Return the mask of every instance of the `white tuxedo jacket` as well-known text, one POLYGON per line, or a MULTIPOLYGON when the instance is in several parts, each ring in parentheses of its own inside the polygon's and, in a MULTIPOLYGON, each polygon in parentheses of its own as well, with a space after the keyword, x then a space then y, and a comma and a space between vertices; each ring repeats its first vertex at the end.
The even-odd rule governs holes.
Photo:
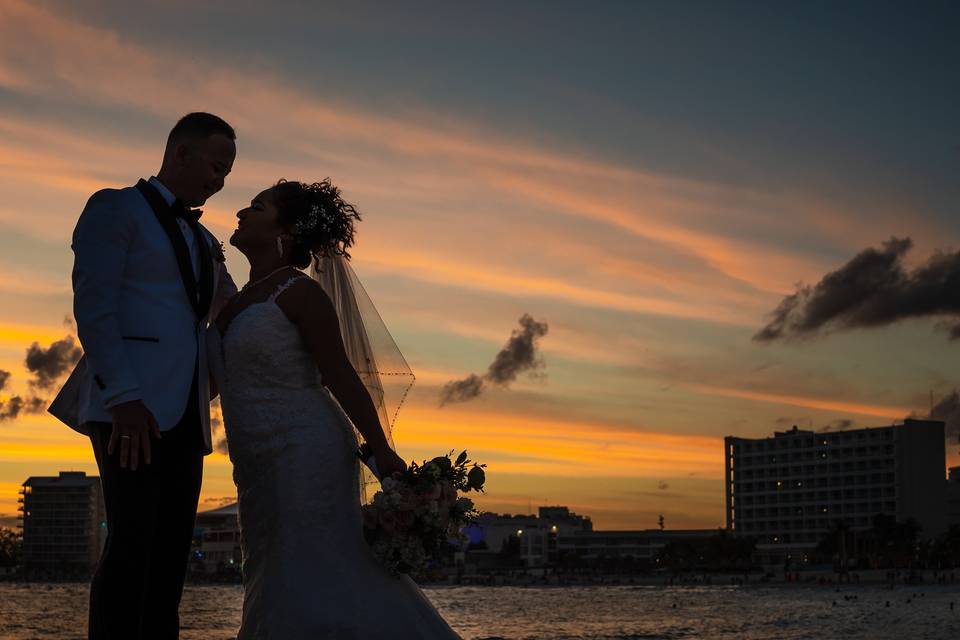
POLYGON ((110 407, 139 398, 154 415, 162 431, 176 426, 190 401, 198 404, 206 452, 212 452, 206 332, 210 319, 237 290, 218 255, 222 255, 215 237, 200 225, 196 226, 207 246, 199 251, 201 268, 195 275, 185 238, 162 195, 149 183, 143 181, 135 187, 100 190, 90 198, 75 228, 72 246, 75 256, 73 272, 74 310, 79 338, 85 353, 48 410, 78 432, 89 435, 88 421, 111 422, 110 407), (188 398, 196 365, 198 369, 198 396, 188 398))

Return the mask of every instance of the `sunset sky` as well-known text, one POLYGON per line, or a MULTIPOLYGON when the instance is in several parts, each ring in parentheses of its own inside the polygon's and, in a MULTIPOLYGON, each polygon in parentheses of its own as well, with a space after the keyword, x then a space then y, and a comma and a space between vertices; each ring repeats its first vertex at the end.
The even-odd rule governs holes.
MULTIPOLYGON (((479 507, 511 514, 554 503, 592 517, 596 528, 654 528, 661 512, 669 529, 723 525, 723 436, 762 437, 790 427, 882 426, 921 412, 960 384, 960 349, 930 316, 866 330, 837 331, 805 341, 752 341, 784 297, 893 237, 913 239, 908 266, 960 248, 959 9, 946 3, 627 2, 345 3, 320 9, 308 2, 268 8, 252 2, 0 2, 0 369, 13 373, 0 398, 29 391, 24 352, 34 340, 46 346, 71 332, 70 234, 88 196, 100 188, 128 186, 157 172, 166 135, 177 118, 194 109, 215 112, 237 128, 238 159, 224 189, 204 206, 203 222, 224 241, 235 227, 235 212, 279 177, 312 181, 329 176, 364 215, 352 263, 419 379, 396 425, 397 450, 409 461, 465 448, 488 467, 488 490, 479 507), (437 406, 443 383, 485 370, 525 312, 550 326, 540 342, 546 373, 459 405, 437 406)), ((17 489, 28 476, 96 468, 88 441, 45 414, 0 422, 0 514, 16 514, 17 489)), ((218 453, 207 458, 201 510, 233 495, 229 460, 218 453)), ((230 247, 227 264, 239 285, 249 279, 245 259, 230 247)), ((960 464, 955 438, 948 443, 948 465, 960 464)))

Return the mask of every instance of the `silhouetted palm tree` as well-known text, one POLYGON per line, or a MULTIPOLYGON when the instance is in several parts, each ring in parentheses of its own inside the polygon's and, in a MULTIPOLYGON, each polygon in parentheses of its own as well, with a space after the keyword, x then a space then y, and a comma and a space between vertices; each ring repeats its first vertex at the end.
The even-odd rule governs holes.
POLYGON ((829 556, 834 560, 835 566, 838 566, 840 571, 845 572, 848 565, 847 557, 848 551, 848 539, 850 536, 850 528, 846 521, 838 518, 833 521, 828 530, 818 545, 817 550, 823 556, 829 556))

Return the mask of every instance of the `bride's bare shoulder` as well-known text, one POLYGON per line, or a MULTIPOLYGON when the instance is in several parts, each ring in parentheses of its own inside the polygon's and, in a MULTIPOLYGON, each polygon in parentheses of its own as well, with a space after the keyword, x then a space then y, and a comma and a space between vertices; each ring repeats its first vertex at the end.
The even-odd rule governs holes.
POLYGON ((293 277, 276 297, 276 302, 290 319, 296 323, 308 315, 315 318, 332 313, 336 315, 332 302, 322 286, 314 279, 306 275, 293 277))
POLYGON ((319 282, 306 274, 301 273, 291 277, 278 289, 277 300, 284 299, 298 299, 302 300, 311 298, 318 295, 323 296, 327 296, 319 282))

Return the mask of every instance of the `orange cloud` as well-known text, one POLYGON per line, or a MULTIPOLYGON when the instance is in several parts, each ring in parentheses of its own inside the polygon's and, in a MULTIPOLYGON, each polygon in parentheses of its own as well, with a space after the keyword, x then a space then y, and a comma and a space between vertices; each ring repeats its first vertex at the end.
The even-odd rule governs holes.
MULTIPOLYGON (((535 199, 569 215, 601 221, 633 234, 663 242, 681 253, 692 254, 730 278, 767 292, 781 292, 795 281, 798 274, 818 273, 822 266, 815 260, 797 255, 788 247, 780 246, 775 248, 748 242, 716 232, 709 233, 690 226, 690 221, 676 215, 665 196, 650 198, 641 192, 632 195, 630 203, 616 204, 606 202, 595 194, 585 193, 554 181, 532 180, 517 174, 502 173, 495 178, 499 184, 509 187, 529 198, 535 199)), ((699 205, 704 209, 711 209, 710 202, 702 201, 699 205)))
POLYGON ((681 383, 681 387, 709 395, 750 400, 759 402, 779 404, 865 416, 869 416, 889 420, 899 420, 910 413, 910 408, 875 405, 838 400, 773 393, 700 384, 681 383))
POLYGON ((407 448, 422 451, 433 450, 433 456, 452 448, 469 450, 479 459, 481 451, 487 453, 491 472, 587 476, 642 476, 696 473, 712 477, 723 477, 723 439, 714 437, 619 430, 607 426, 501 413, 480 414, 414 405, 405 412, 395 438, 401 453, 407 448))
POLYGON ((26 349, 32 342, 49 343, 63 338, 68 331, 63 325, 57 326, 49 326, 11 323, 0 324, 0 347, 9 347, 26 349))
POLYGON ((716 315, 705 314, 702 305, 649 297, 628 295, 614 291, 597 290, 571 284, 561 279, 497 272, 492 265, 469 265, 463 260, 456 262, 441 261, 434 257, 394 248, 380 252, 375 246, 372 253, 365 258, 366 268, 376 268, 385 273, 399 271, 407 275, 431 282, 445 284, 515 296, 556 298, 576 304, 632 312, 738 324, 742 326, 754 326, 745 319, 736 317, 735 310, 718 310, 716 315))
POLYGON ((68 275, 62 278, 53 278, 45 276, 40 276, 25 269, 21 266, 12 266, 0 263, 0 293, 27 295, 41 295, 45 296, 59 294, 69 295, 71 291, 68 275))
MULTIPOLYGON (((408 111, 400 116, 384 116, 349 105, 323 101, 273 76, 246 69, 198 67, 194 58, 178 52, 149 49, 126 41, 109 31, 77 23, 24 2, 13 1, 1 7, 0 48, 0 68, 28 68, 29 91, 37 94, 64 93, 94 103, 132 105, 146 114, 170 117, 183 111, 185 94, 198 104, 224 106, 221 112, 238 126, 242 136, 267 140, 345 167, 360 163, 379 176, 390 176, 402 165, 429 167, 443 174, 469 175, 486 181, 491 188, 507 191, 556 208, 566 214, 596 219, 665 244, 681 254, 699 256, 707 267, 762 291, 782 293, 800 276, 813 276, 824 269, 817 259, 797 254, 789 245, 801 216, 770 216, 770 209, 793 211, 791 197, 661 175, 586 157, 582 151, 559 147, 547 149, 493 135, 481 127, 438 114, 408 111), (765 223, 785 237, 778 247, 765 247, 734 237, 724 230, 727 225, 706 224, 719 208, 726 222, 745 224, 765 223), (612 199, 603 199, 568 186, 595 180, 612 199), (238 101, 236 87, 244 87, 243 99, 238 101)), ((428 189, 444 183, 431 179, 428 189)))

